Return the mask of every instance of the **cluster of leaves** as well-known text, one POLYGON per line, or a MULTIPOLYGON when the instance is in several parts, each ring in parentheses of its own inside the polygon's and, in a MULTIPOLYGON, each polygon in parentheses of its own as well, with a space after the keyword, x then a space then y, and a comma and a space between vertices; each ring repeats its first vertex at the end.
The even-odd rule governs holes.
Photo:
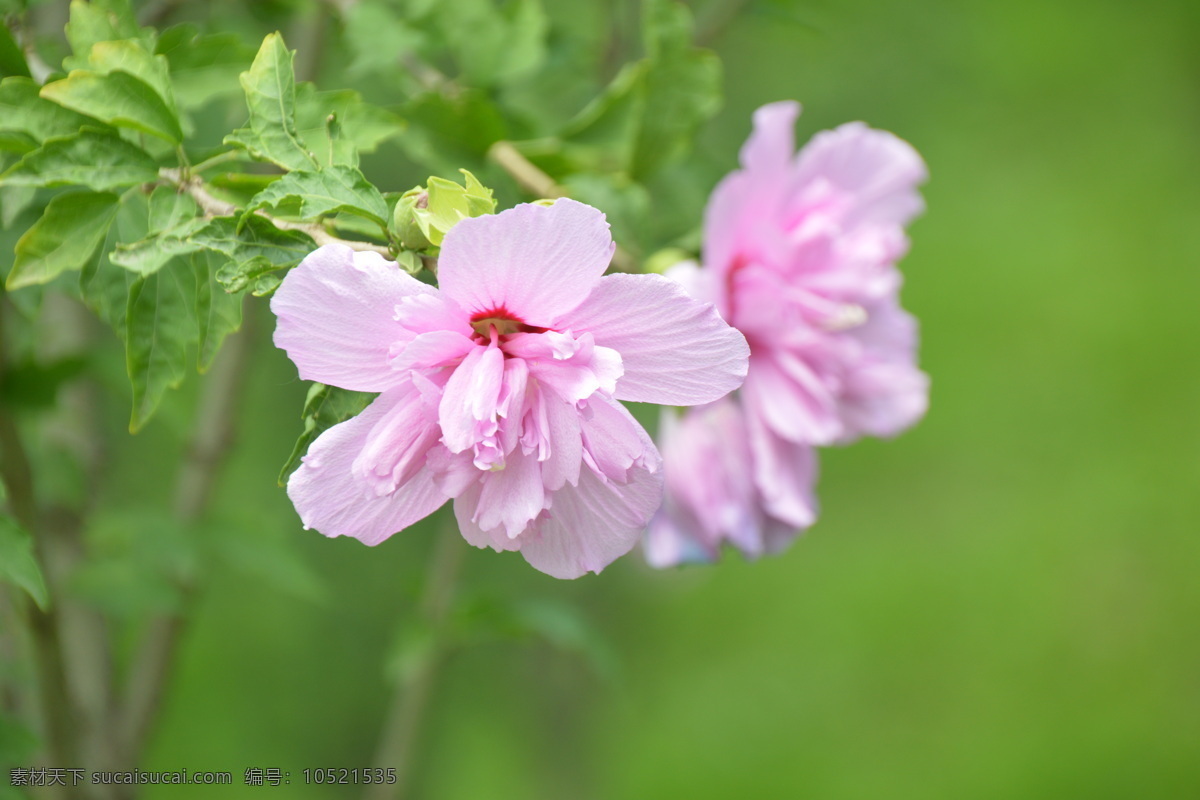
MULTIPOLYGON (((363 101, 355 91, 319 92, 310 84, 295 85, 291 54, 278 34, 267 36, 256 56, 226 34, 202 35, 190 24, 158 33, 138 26, 126 0, 72 0, 66 33, 72 52, 42 86, 24 73, 0 80, 0 203, 5 226, 19 226, 26 208, 41 214, 18 240, 5 287, 10 291, 52 283, 78 294, 123 340, 133 400, 131 431, 144 426, 169 388, 180 385, 193 361, 203 372, 211 363, 224 338, 241 325, 242 293, 267 294, 278 284, 280 272, 310 253, 326 219, 361 218, 380 242, 391 240, 389 201, 358 171, 358 154, 403 131, 400 119, 363 101), (238 88, 234 76, 240 75, 250 120, 213 149, 190 141, 199 112, 226 87, 238 88), (268 164, 270 172, 223 173, 204 185, 205 160, 211 166, 238 161, 268 164), (264 209, 291 222, 279 224, 258 213, 264 209)), ((22 58, 21 51, 0 47, 9 60, 22 58)))
MULTIPOLYGON (((499 140, 511 143, 574 197, 605 210, 621 245, 638 257, 697 227, 706 187, 697 189, 697 168, 683 161, 701 124, 720 108, 720 63, 713 53, 693 46, 691 14, 676 0, 643 0, 630 20, 622 17, 628 3, 604 4, 604 12, 584 4, 551 4, 536 0, 443 0, 359 0, 347 9, 342 32, 345 52, 353 54, 345 72, 350 80, 377 75, 383 85, 401 84, 404 97, 398 109, 410 127, 397 142, 413 161, 445 175, 460 167, 485 171, 489 149, 499 140)), ((493 171, 478 174, 499 189, 505 179, 493 171)))

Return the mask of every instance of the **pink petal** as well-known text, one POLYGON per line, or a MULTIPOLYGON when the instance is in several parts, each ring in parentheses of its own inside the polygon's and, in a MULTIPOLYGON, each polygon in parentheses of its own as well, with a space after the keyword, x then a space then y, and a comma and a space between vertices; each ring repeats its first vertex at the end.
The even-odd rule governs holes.
POLYGON ((582 421, 584 461, 598 473, 612 481, 620 483, 625 481, 630 470, 636 466, 656 469, 662 458, 644 430, 621 403, 598 396, 588 402, 587 414, 582 421))
POLYGON ((503 528, 509 538, 516 538, 543 509, 545 501, 545 495, 539 463, 536 458, 516 450, 507 457, 505 468, 484 474, 481 480, 482 489, 473 521, 483 530, 490 531, 497 528, 503 528))
POLYGON ((517 538, 510 538, 502 525, 485 531, 476 521, 478 511, 478 506, 483 488, 481 483, 476 482, 455 499, 453 506, 456 519, 461 533, 466 541, 477 548, 490 547, 498 552, 519 549, 521 541, 517 538))
POLYGON ((759 107, 753 114, 753 132, 740 151, 740 161, 745 169, 756 172, 777 173, 788 168, 792 162, 795 144, 794 133, 795 123, 801 111, 801 105, 794 101, 780 101, 759 107))
POLYGON ((365 444, 352 465, 352 472, 366 483, 372 484, 377 495, 389 495, 425 468, 428 453, 437 443, 440 433, 437 423, 437 407, 435 402, 419 390, 409 386, 403 386, 388 393, 399 397, 369 430, 365 444))
POLYGON ((355 252, 342 245, 325 245, 313 252, 288 273, 269 303, 278 320, 273 340, 297 366, 301 378, 359 391, 382 391, 398 385, 406 376, 392 370, 388 363, 389 347, 409 334, 394 320, 394 307, 406 298, 435 292, 377 254, 368 252, 355 252))
POLYGON ((434 484, 430 470, 421 468, 391 494, 377 495, 374 483, 354 473, 354 462, 366 449, 378 446, 371 438, 375 426, 399 404, 407 402, 406 388, 383 393, 358 416, 328 429, 311 445, 300 466, 288 480, 287 492, 306 528, 314 528, 327 536, 351 536, 369 545, 375 545, 431 513, 448 499, 434 484))
POLYGON ((747 413, 758 415, 768 426, 782 437, 798 443, 822 445, 834 443, 842 432, 842 425, 837 413, 836 399, 825 385, 817 372, 796 357, 780 350, 766 350, 752 358, 752 365, 741 393, 747 413))
POLYGON ((439 259, 439 282, 441 290, 469 314, 503 311, 532 326, 549 327, 551 321, 581 302, 610 263, 614 247, 604 215, 592 207, 567 199, 560 199, 550 206, 524 204, 497 214, 462 220, 447 233, 439 259))
POLYGON ((564 400, 573 403, 586 399, 599 390, 612 395, 623 372, 622 359, 616 351, 608 347, 596 347, 593 335, 585 332, 576 337, 566 333, 549 331, 542 333, 520 333, 511 335, 504 346, 505 352, 526 362, 532 375, 543 385, 551 388, 564 400))
POLYGON ((687 406, 713 401, 741 385, 746 375, 749 349, 742 334, 725 323, 712 305, 690 298, 678 283, 658 275, 610 275, 601 279, 583 304, 563 319, 575 332, 590 331, 598 344, 619 352, 625 373, 617 383, 615 397, 623 400, 687 406))
POLYGON ((871 129, 861 122, 845 124, 832 131, 820 132, 801 150, 792 180, 794 186, 801 187, 826 182, 851 198, 851 205, 842 218, 846 228, 865 222, 874 223, 905 224, 922 211, 925 205, 915 187, 927 179, 927 171, 921 158, 908 143, 888 132, 871 129))
POLYGON ((583 446, 580 415, 575 406, 549 393, 539 393, 545 428, 545 436, 549 444, 548 451, 542 463, 542 478, 547 491, 556 491, 568 483, 574 485, 578 483, 582 460, 583 446))
POLYGON ((578 486, 567 486, 551 495, 551 508, 537 519, 531 530, 520 537, 520 552, 533 567, 556 578, 574 579, 589 571, 597 572, 632 548, 662 499, 662 474, 643 468, 632 469, 627 483, 611 482, 587 467, 581 471, 578 486))
POLYGON ((784 523, 793 530, 810 527, 817 519, 817 504, 814 491, 817 468, 815 452, 812 447, 787 441, 771 432, 756 415, 747 414, 747 430, 753 458, 753 476, 762 497, 763 508, 768 515, 784 523))
POLYGON ((847 376, 841 409, 848 435, 840 438, 839 443, 851 441, 861 435, 884 437, 895 436, 910 427, 923 417, 928 407, 929 378, 912 364, 881 361, 873 361, 861 365, 847 376))
POLYGON ((394 317, 400 324, 413 333, 423 333, 443 330, 456 332, 469 337, 473 332, 468 315, 455 303, 447 297, 436 292, 432 294, 422 294, 405 297, 395 306, 394 317))
POLYGON ((440 403, 439 416, 443 434, 443 441, 451 452, 463 452, 490 435, 486 429, 492 422, 503 380, 504 357, 497 347, 476 346, 455 369, 446 386, 440 403))
POLYGON ((477 344, 465 334, 452 330, 434 330, 416 335, 410 342, 393 345, 394 356, 391 361, 391 367, 398 371, 417 370, 453 365, 469 353, 477 344))

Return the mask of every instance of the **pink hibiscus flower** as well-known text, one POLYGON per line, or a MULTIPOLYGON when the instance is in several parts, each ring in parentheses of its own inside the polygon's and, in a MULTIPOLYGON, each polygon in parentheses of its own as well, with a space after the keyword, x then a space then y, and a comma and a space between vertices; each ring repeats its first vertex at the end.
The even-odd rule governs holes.
POLYGON ((777 549, 786 541, 779 530, 805 528, 815 520, 813 446, 847 443, 864 435, 891 436, 913 424, 927 410, 928 378, 916 367, 916 325, 897 300, 902 278, 895 265, 909 244, 903 228, 924 206, 916 187, 927 178, 924 164, 913 148, 893 135, 854 122, 820 134, 795 154, 793 131, 800 105, 782 101, 757 110, 752 134, 740 153, 742 166, 717 186, 706 210, 703 268, 687 263, 670 272, 695 296, 715 303, 724 318, 744 333, 751 347, 750 369, 738 397, 723 402, 719 409, 694 410, 681 422, 666 425, 662 439, 668 477, 668 501, 648 535, 647 553, 659 565, 715 555, 719 541, 729 541, 751 556, 777 549), (687 487, 704 482, 732 485, 732 462, 754 478, 737 492, 693 492, 687 487), (690 452, 698 447, 710 450, 708 462, 690 452))
POLYGON ((474 546, 519 551, 532 566, 555 577, 570 578, 601 569, 631 548, 662 499, 661 457, 650 438, 618 400, 684 405, 711 402, 739 386, 746 373, 748 348, 742 335, 724 323, 712 306, 691 298, 673 281, 653 275, 604 275, 614 247, 604 215, 570 199, 549 206, 523 205, 495 215, 462 220, 446 235, 439 259, 439 289, 417 281, 380 256, 334 245, 322 246, 288 274, 270 302, 278 321, 274 342, 297 364, 301 378, 380 395, 362 414, 327 430, 315 441, 288 484, 288 492, 305 526, 329 536, 351 536, 373 546, 432 512, 451 497, 463 536, 474 546))

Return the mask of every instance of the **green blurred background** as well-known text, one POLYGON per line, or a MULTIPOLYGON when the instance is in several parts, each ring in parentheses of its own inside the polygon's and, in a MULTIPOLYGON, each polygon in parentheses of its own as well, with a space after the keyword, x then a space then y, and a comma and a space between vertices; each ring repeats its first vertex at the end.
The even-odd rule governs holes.
MULTIPOLYGON (((452 654, 439 677, 416 764, 416 795, 427 798, 1183 798, 1200 796, 1200 146, 1200 6, 1194 2, 806 0, 695 4, 702 32, 724 62, 725 106, 705 129, 685 182, 656 189, 663 217, 697 215, 712 184, 733 166, 754 107, 786 97, 804 102, 798 137, 857 118, 907 138, 929 162, 928 213, 913 226, 904 302, 922 321, 921 363, 932 377, 932 408, 922 424, 898 439, 823 452, 820 523, 779 558, 654 573, 633 553, 597 576, 563 583, 531 570, 518 555, 466 550, 462 580, 468 607, 487 610, 519 602, 553 634, 550 643, 534 636, 489 636, 452 654)), ((229 787, 219 797, 356 797, 353 787, 304 786, 301 769, 367 766, 392 695, 387 665, 416 627, 414 607, 441 515, 373 548, 304 531, 274 476, 296 436, 306 387, 268 339, 272 321, 254 302, 255 361, 238 426, 241 438, 219 483, 212 519, 294 544, 307 569, 294 569, 294 592, 244 572, 217 574, 186 637, 147 768, 241 771, 275 767, 291 772, 290 788, 229 787)), ((187 405, 185 401, 133 440, 114 463, 108 502, 168 496, 187 405)), ((425 177, 392 143, 363 163, 369 177, 384 188, 403 189, 425 177)), ((561 27, 603 23, 613 4, 547 4, 561 27)), ((387 100, 387 87, 358 85, 339 71, 338 39, 330 31, 321 87, 349 86, 387 100)), ((207 790, 158 788, 148 798, 199 796, 207 790)), ((250 16, 236 23, 259 37, 273 28, 250 16)), ((636 22, 624 3, 614 13, 636 22)))

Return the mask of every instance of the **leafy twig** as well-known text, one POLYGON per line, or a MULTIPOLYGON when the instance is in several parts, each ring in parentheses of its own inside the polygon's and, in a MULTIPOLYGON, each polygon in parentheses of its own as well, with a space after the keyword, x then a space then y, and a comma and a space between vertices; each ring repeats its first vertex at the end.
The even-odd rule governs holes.
MULTIPOLYGON (((164 180, 189 194, 196 202, 207 217, 220 217, 233 216, 239 213, 238 207, 215 197, 209 193, 202 180, 194 176, 186 176, 181 169, 163 168, 158 172, 164 180)), ((346 240, 333 236, 322 225, 314 223, 301 223, 280 219, 258 209, 254 213, 268 220, 276 227, 282 230, 295 230, 308 234, 318 245, 333 244, 340 244, 357 251, 376 252, 390 259, 392 257, 388 247, 358 240, 346 240)))

